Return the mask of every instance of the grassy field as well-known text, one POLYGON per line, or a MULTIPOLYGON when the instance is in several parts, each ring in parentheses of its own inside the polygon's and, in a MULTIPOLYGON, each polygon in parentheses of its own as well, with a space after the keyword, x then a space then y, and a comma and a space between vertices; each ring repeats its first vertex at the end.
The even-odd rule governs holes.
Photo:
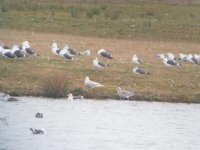
POLYGON ((118 1, 106 3, 100 3, 96 1, 92 3, 86 2, 72 2, 60 0, 56 2, 52 0, 37 0, 33 1, 27 0, 0 0, 0 42, 4 43, 8 45, 19 44, 25 40, 29 40, 31 45, 42 57, 29 57, 22 59, 10 59, 0 58, 0 90, 15 95, 30 95, 39 96, 44 95, 42 88, 45 83, 47 83, 51 76, 61 75, 65 75, 69 83, 68 92, 71 92, 84 95, 91 98, 116 98, 116 87, 120 86, 126 89, 135 91, 136 95, 134 99, 139 100, 185 102, 191 102, 200 103, 200 69, 198 65, 183 63, 181 67, 175 68, 167 68, 159 61, 154 59, 154 55, 158 53, 168 52, 172 52, 177 55, 181 52, 186 53, 195 53, 199 54, 200 44, 200 5, 186 0, 182 4, 175 0, 148 1, 128 0, 125 2, 118 1), (51 53, 51 45, 54 40, 62 46, 66 43, 71 47, 77 50, 92 49, 92 56, 86 58, 78 57, 73 61, 68 61, 56 56, 51 53), (112 52, 115 59, 108 62, 111 66, 103 70, 97 70, 92 65, 92 61, 96 56, 96 51, 101 48, 105 48, 112 52), (144 61, 143 68, 150 72, 150 76, 142 77, 135 76, 132 72, 131 58, 133 54, 139 55, 144 61), (90 93, 84 86, 84 80, 85 76, 89 76, 93 80, 97 81, 105 85, 105 88, 97 89, 90 93), (45 57, 50 56, 50 61, 45 57))
MULTIPOLYGON (((36 0, 32 1, 28 0, 0 0, 0 28, 20 30, 21 31, 28 31, 60 33, 65 33, 75 35, 102 37, 108 37, 128 39, 166 40, 179 40, 200 41, 200 5, 192 3, 175 4, 171 3, 166 3, 167 0, 158 1, 154 0, 150 2, 148 1, 143 1, 133 0, 129 2, 89 3, 73 3, 69 1, 60 0, 55 2, 51 0, 36 0)), ((168 0, 172 2, 177 0, 168 0)))
MULTIPOLYGON (((42 95, 42 86, 45 80, 48 80, 52 75, 61 74, 65 74, 69 82, 68 92, 78 93, 84 94, 86 97, 107 98, 116 98, 116 87, 120 86, 126 89, 135 91, 136 95, 133 99, 140 100, 170 101, 177 102, 200 102, 200 96, 199 92, 200 86, 200 70, 199 65, 184 63, 180 67, 170 68, 165 67, 162 62, 155 60, 154 55, 163 52, 172 52, 177 55, 181 52, 186 53, 199 53, 200 45, 199 43, 171 41, 170 42, 138 40, 124 40, 120 39, 87 37, 66 35, 47 33, 23 32, 2 29, 4 30, 0 30, 0 39, 9 45, 16 43, 21 43, 24 39, 28 39, 32 47, 40 54, 44 56, 50 56, 50 61, 46 58, 30 56, 30 57, 19 59, 10 59, 0 58, 0 68, 1 72, 0 85, 0 89, 13 95, 42 95), (71 47, 79 51, 85 49, 89 49, 92 51, 92 55, 88 57, 78 57, 71 61, 66 60, 52 54, 50 46, 55 39, 62 46, 67 42, 71 47), (114 59, 108 62, 111 66, 103 70, 99 70, 93 67, 92 63, 92 59, 96 57, 96 51, 101 48, 109 49, 113 54, 114 59), (133 74, 131 60, 133 54, 136 54, 143 59, 144 63, 143 68, 150 72, 150 76, 141 77, 133 74), (84 80, 85 76, 89 76, 93 80, 101 83, 105 85, 104 88, 93 90, 92 95, 84 86, 84 80)), ((104 59, 100 58, 100 60, 105 61, 104 59)))

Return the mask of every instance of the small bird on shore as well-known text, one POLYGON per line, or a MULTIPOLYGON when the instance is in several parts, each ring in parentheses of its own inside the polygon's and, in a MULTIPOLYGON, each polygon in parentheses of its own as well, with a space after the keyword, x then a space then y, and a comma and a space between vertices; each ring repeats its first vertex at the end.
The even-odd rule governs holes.
POLYGON ((117 93, 121 100, 122 99, 129 100, 130 97, 134 96, 134 93, 126 90, 121 89, 121 87, 117 87, 116 89, 117 93))
POLYGON ((11 52, 15 57, 19 58, 20 57, 25 57, 25 55, 20 49, 18 45, 13 45, 12 50, 11 48, 11 52))
POLYGON ((98 55, 106 58, 113 59, 112 54, 106 50, 105 49, 101 49, 97 51, 97 53, 98 55))
POLYGON ((97 56, 93 61, 93 65, 98 68, 101 69, 109 66, 107 65, 109 64, 105 64, 102 62, 98 61, 97 56))
POLYGON ((80 95, 75 96, 74 97, 72 93, 69 93, 68 96, 68 100, 79 100, 84 99, 84 97, 80 95))
POLYGON ((85 77, 85 86, 92 89, 95 88, 102 87, 105 85, 99 84, 101 83, 95 82, 90 80, 89 77, 85 77))
POLYGON ((137 66, 133 68, 133 73, 137 74, 138 75, 145 75, 150 74, 150 73, 146 71, 142 68, 140 68, 137 66))
POLYGON ((132 59, 132 63, 138 65, 142 64, 142 61, 136 56, 138 55, 133 55, 132 59))
POLYGON ((32 132, 34 134, 45 134, 47 132, 43 129, 35 129, 29 128, 32 132))

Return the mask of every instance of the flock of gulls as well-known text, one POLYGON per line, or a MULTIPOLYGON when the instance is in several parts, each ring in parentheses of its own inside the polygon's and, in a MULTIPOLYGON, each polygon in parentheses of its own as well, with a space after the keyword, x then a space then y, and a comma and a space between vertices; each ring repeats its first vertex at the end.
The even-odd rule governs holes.
MULTIPOLYGON (((13 59, 24 57, 26 57, 30 55, 39 56, 31 47, 28 41, 24 41, 20 46, 16 45, 15 45, 11 48, 5 45, 1 44, 0 47, 0 54, 1 56, 6 58, 13 59)), ((184 61, 195 64, 200 65, 200 54, 186 54, 180 53, 178 58, 177 59, 173 53, 163 53, 161 54, 156 54, 155 58, 162 61, 165 66, 170 67, 177 67, 181 65, 178 61, 184 61)), ((51 47, 52 52, 53 54, 58 56, 69 60, 73 60, 75 56, 88 56, 91 54, 90 50, 86 50, 84 51, 78 52, 69 47, 67 44, 62 48, 58 47, 57 43, 54 42, 51 47)), ((142 76, 148 75, 151 74, 144 69, 140 67, 139 66, 144 63, 140 59, 137 55, 133 55, 132 59, 132 63, 134 66, 132 70, 134 74, 142 76)), ((123 89, 121 87, 117 87, 116 89, 117 95, 118 95, 120 99, 124 99, 128 100, 135 95, 134 92, 123 89)), ((92 89, 97 88, 104 87, 104 85, 100 83, 90 80, 90 78, 89 77, 85 77, 84 83, 86 87, 92 90, 92 89)), ((97 55, 101 57, 103 57, 107 59, 113 59, 113 58, 112 54, 108 51, 104 49, 101 49, 97 51, 97 55)), ((93 66, 99 69, 102 69, 109 66, 109 64, 105 64, 104 62, 99 61, 97 57, 93 60, 93 66)), ((0 100, 7 101, 17 101, 17 99, 9 95, 4 93, 0 93, 0 100)), ((44 134, 47 132, 43 129, 37 129, 29 128, 32 133, 35 134, 44 134)), ((68 100, 71 100, 84 99, 84 97, 80 95, 74 97, 72 93, 68 93, 68 100)), ((43 118, 43 114, 39 112, 34 116, 37 118, 43 118)), ((0 121, 6 122, 7 123, 5 116, 4 118, 0 118, 0 121)))
MULTIPOLYGON (((12 48, 3 44, 0 45, 0 55, 6 58, 13 59, 29 56, 29 55, 40 56, 40 55, 35 52, 31 47, 28 41, 23 41, 20 46, 16 45, 12 46, 12 48)), ((195 64, 200 65, 200 54, 186 54, 180 53, 178 58, 177 59, 173 53, 160 53, 162 54, 157 54, 156 53, 155 58, 161 60, 165 66, 170 67, 177 67, 181 65, 178 61, 184 61, 195 64)), ((92 53, 88 49, 84 51, 78 52, 71 48, 66 44, 65 44, 63 48, 60 48, 56 42, 52 42, 51 50, 53 54, 66 59, 68 60, 72 60, 77 56, 88 56, 92 53)), ((142 76, 149 75, 150 73, 141 67, 138 67, 143 63, 140 58, 136 55, 134 54, 132 58, 132 63, 134 66, 132 70, 134 74, 142 76)), ((122 89, 118 86, 116 89, 117 94, 120 98, 121 99, 128 99, 133 96, 134 96, 134 92, 132 92, 122 89)), ((86 87, 92 90, 92 89, 97 88, 105 86, 97 82, 90 80, 90 78, 86 76, 84 82, 86 87)), ((113 59, 113 58, 112 54, 108 51, 104 49, 101 49, 97 51, 97 55, 106 59, 113 59)), ((99 61, 97 57, 93 60, 93 66, 99 69, 102 69, 107 67, 110 65, 103 62, 99 61)), ((68 94, 68 99, 83 99, 83 96, 73 96, 72 93, 68 94)))

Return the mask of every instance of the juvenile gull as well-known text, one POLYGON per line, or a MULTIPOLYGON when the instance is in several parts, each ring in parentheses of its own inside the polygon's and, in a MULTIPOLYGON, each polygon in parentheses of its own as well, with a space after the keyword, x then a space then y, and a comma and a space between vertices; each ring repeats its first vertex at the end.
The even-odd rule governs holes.
POLYGON ((166 56, 163 54, 156 54, 155 58, 156 56, 156 59, 161 59, 161 60, 166 56))
POLYGON ((138 55, 133 55, 132 59, 132 63, 138 65, 142 64, 141 60, 136 56, 138 55))
POLYGON ((97 56, 93 61, 93 65, 98 68, 100 69, 103 68, 108 67, 108 65, 103 63, 103 62, 98 61, 97 56))
POLYGON ((83 56, 89 56, 91 54, 90 50, 86 50, 78 53, 80 54, 78 55, 83 56))
POLYGON ((146 71, 142 68, 140 68, 137 66, 133 68, 133 73, 140 75, 145 75, 150 74, 150 73, 146 71))
POLYGON ((90 80, 89 77, 85 77, 85 86, 92 89, 95 88, 102 87, 105 85, 99 84, 101 83, 95 82, 90 80))
POLYGON ((116 88, 117 93, 120 98, 120 99, 124 99, 129 100, 130 97, 134 96, 134 93, 126 90, 122 90, 119 86, 118 88, 116 88))
POLYGON ((104 49, 101 49, 97 51, 97 53, 98 55, 106 58, 113 59, 112 54, 104 49))

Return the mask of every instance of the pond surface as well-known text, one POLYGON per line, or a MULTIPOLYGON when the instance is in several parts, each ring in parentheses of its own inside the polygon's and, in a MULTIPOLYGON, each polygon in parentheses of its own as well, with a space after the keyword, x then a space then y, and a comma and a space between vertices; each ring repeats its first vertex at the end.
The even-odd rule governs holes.
POLYGON ((0 101, 0 118, 6 117, 6 120, 0 120, 0 150, 200 150, 200 104, 181 104, 150 102, 122 101, 112 100, 101 101, 99 100, 79 100, 75 101, 63 100, 55 100, 40 98, 20 97, 18 102, 6 102, 0 101), (32 134, 29 128, 44 128, 47 133, 42 135, 36 135, 32 134), (36 112, 42 112, 44 116, 43 120, 35 117, 36 112))

